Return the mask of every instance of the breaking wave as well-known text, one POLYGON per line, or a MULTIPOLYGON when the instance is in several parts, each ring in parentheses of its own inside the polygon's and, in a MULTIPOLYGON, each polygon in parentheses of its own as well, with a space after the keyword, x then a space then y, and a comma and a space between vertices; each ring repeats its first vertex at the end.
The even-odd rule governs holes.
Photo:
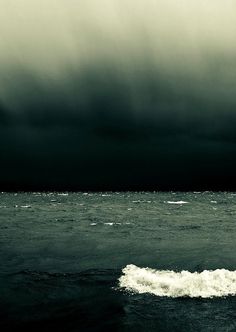
POLYGON ((149 268, 140 268, 132 264, 126 266, 123 270, 123 275, 119 279, 119 286, 129 291, 140 293, 149 293, 158 296, 163 296, 176 298, 177 297, 189 297, 194 298, 199 297, 203 298, 222 297, 230 295, 236 295, 236 271, 231 271, 224 269, 218 269, 213 271, 205 270, 199 273, 197 272, 192 273, 188 271, 175 272, 168 270, 156 270, 149 268))

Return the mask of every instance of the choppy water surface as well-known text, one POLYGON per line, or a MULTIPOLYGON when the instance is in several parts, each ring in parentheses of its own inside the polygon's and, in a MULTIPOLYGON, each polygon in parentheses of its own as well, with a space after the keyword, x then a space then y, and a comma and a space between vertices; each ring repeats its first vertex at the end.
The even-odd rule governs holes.
POLYGON ((0 194, 0 325, 1 330, 12 331, 21 328, 25 330, 93 331, 236 331, 236 246, 235 239, 236 193, 193 192, 189 193, 130 193, 126 193, 4 193, 0 194))

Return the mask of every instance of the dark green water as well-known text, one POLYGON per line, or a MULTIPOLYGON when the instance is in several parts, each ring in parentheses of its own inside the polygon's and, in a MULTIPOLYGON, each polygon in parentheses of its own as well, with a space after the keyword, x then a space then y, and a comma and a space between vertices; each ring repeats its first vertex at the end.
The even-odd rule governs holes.
POLYGON ((0 198, 0 325, 1 331, 12 331, 22 329, 26 331, 187 331, 236 331, 236 297, 230 296, 211 298, 172 298, 160 297, 148 294, 132 294, 119 288, 118 280, 124 267, 129 264, 163 270, 180 270, 196 271, 221 269, 236 270, 236 224, 236 194, 207 192, 199 193, 128 193, 1 193, 0 198), (188 202, 180 204, 173 204, 180 201, 188 202))

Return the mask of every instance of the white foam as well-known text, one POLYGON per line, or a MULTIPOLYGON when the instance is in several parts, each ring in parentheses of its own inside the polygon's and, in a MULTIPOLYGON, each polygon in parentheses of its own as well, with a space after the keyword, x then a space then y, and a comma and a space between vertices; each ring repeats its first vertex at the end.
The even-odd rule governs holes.
POLYGON ((205 270, 200 273, 196 272, 192 273, 188 271, 177 272, 166 270, 156 270, 148 268, 140 268, 132 264, 127 266, 122 270, 124 274, 119 279, 120 287, 124 288, 129 291, 140 293, 149 293, 158 296, 163 296, 176 298, 177 297, 189 297, 193 298, 198 297, 204 298, 221 297, 229 295, 236 295, 236 271, 231 271, 224 269, 218 269, 213 271, 205 270))
POLYGON ((181 204, 186 204, 189 202, 183 201, 167 201, 168 204, 178 204, 183 205, 181 204))
POLYGON ((22 205, 21 208, 31 208, 31 206, 29 205, 22 205))
POLYGON ((108 223, 104 223, 104 225, 109 225, 110 226, 117 225, 121 225, 121 223, 119 222, 114 222, 116 223, 112 222, 106 222, 108 223))

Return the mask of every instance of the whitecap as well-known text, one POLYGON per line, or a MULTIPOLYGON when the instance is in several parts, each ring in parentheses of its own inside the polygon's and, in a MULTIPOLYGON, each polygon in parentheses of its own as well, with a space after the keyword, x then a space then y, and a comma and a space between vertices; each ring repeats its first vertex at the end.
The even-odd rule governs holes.
POLYGON ((29 205, 22 205, 21 208, 31 208, 31 206, 29 205))
POLYGON ((179 204, 180 205, 189 203, 185 201, 180 200, 182 201, 168 201, 165 203, 172 204, 177 204, 178 205, 179 204))
POLYGON ((140 268, 132 264, 127 266, 122 270, 123 274, 119 279, 119 283, 120 287, 132 292, 141 293, 147 293, 159 296, 171 297, 175 298, 180 297, 188 297, 195 298, 199 297, 203 298, 222 297, 230 295, 236 295, 236 271, 231 271, 224 269, 218 269, 213 271, 209 270, 205 270, 201 273, 185 271, 178 272, 167 270, 156 270, 149 268, 140 268))
POLYGON ((114 222, 116 223, 112 222, 106 222, 108 223, 104 223, 104 225, 109 225, 110 226, 117 225, 121 225, 121 223, 119 222, 114 222))
POLYGON ((90 225, 92 226, 96 226, 98 224, 96 223, 91 223, 90 225))

